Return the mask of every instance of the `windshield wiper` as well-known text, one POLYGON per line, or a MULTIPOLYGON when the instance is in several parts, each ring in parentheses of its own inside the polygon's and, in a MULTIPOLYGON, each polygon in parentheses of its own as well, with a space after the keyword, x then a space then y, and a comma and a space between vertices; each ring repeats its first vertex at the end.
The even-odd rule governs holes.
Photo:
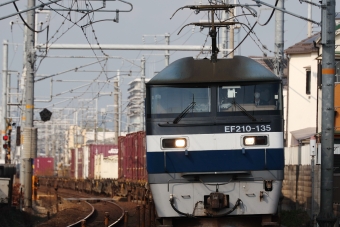
POLYGON ((173 124, 177 124, 188 112, 191 108, 192 110, 196 104, 196 103, 197 102, 193 101, 187 106, 189 107, 187 107, 174 119, 173 124))
POLYGON ((257 121, 257 119, 247 111, 239 104, 234 100, 233 100, 232 104, 236 106, 247 116, 253 121, 257 121))

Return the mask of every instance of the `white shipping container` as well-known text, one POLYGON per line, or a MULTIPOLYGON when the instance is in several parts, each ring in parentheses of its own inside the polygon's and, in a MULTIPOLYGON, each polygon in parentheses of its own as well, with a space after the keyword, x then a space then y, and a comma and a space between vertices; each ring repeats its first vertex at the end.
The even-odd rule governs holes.
POLYGON ((9 186, 10 178, 0 178, 0 204, 6 204, 8 203, 9 193, 9 186))
POLYGON ((83 163, 84 161, 83 166, 83 179, 87 179, 89 176, 89 157, 90 159, 89 154, 89 146, 83 146, 84 158, 83 163))
POLYGON ((95 155, 95 179, 105 179, 103 178, 117 179, 118 177, 118 155, 111 155, 104 158, 104 155, 102 154, 97 154, 99 155, 95 155))

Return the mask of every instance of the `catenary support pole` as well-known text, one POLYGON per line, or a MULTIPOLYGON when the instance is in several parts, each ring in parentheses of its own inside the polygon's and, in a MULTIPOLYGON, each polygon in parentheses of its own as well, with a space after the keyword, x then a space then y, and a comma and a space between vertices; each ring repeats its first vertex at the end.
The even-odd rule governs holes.
POLYGON ((143 131, 144 131, 144 108, 145 90, 145 60, 144 55, 141 60, 141 82, 140 87, 141 91, 140 92, 141 96, 140 103, 140 130, 143 131))
MULTIPOLYGON (((3 60, 2 79, 2 116, 1 120, 2 124, 1 137, 5 135, 6 134, 6 130, 7 122, 6 124, 7 114, 7 90, 8 70, 8 42, 9 41, 5 40, 3 42, 3 60)), ((6 151, 2 146, 1 149, 0 163, 5 163, 5 157, 6 151)), ((1 138, 2 144, 3 142, 3 140, 1 138)))
MULTIPOLYGON (((229 34, 229 48, 231 51, 228 57, 231 58, 235 57, 234 56, 234 50, 233 52, 234 48, 234 25, 230 25, 232 26, 228 26, 230 27, 229 34)), ((234 17, 234 8, 229 9, 230 13, 229 12, 229 17, 232 18, 234 17)), ((233 18, 232 21, 234 21, 233 18)))
MULTIPOLYGON (((307 23, 307 35, 309 38, 312 34, 312 23, 313 22, 309 21, 307 23)), ((312 4, 308 4, 308 19, 312 20, 312 4)), ((311 2, 313 1, 311 0, 310 0, 311 2)))
MULTIPOLYGON (((170 59, 170 55, 169 50, 165 50, 165 66, 168 66, 169 64, 170 59)), ((166 45, 170 45, 170 34, 168 33, 165 34, 165 39, 166 45)))
MULTIPOLYGON (((276 20, 275 21, 275 62, 274 66, 275 74, 280 78, 284 77, 283 76, 283 62, 284 44, 283 39, 284 41, 284 14, 282 11, 276 10, 275 15, 276 20)), ((284 9, 284 0, 278 0, 277 8, 284 9)))
POLYGON ((115 135, 114 140, 114 144, 118 145, 119 127, 120 122, 119 119, 119 80, 120 74, 121 73, 117 72, 117 75, 114 81, 114 117, 115 121, 114 128, 115 135))
POLYGON ((336 220, 333 211, 333 177, 334 155, 334 97, 335 63, 335 0, 322 0, 322 11, 321 15, 322 27, 321 33, 322 33, 321 41, 322 49, 322 126, 321 149, 321 190, 320 212, 316 219, 320 227, 333 227, 336 220))
MULTIPOLYGON (((226 58, 227 53, 229 53, 224 49, 227 49, 228 45, 228 31, 227 27, 221 27, 221 43, 219 48, 222 49, 221 54, 222 54, 221 58, 226 58)), ((222 21, 226 21, 228 19, 228 15, 227 10, 223 10, 222 13, 222 21)), ((223 0, 223 4, 228 4, 229 2, 229 0, 223 0)))
MULTIPOLYGON (((24 162, 22 163, 21 168, 23 168, 24 176, 24 207, 32 207, 32 196, 31 192, 32 186, 32 159, 37 156, 37 150, 32 150, 32 143, 36 144, 36 136, 34 135, 35 131, 33 128, 34 93, 34 89, 35 59, 36 59, 35 52, 35 34, 31 29, 35 28, 35 10, 31 10, 27 12, 27 25, 31 28, 26 30, 27 31, 26 38, 26 47, 25 51, 26 55, 26 60, 25 65, 27 69, 26 79, 25 84, 25 100, 23 108, 24 114, 22 121, 24 125, 24 131, 28 132, 24 134, 24 142, 26 134, 30 139, 26 139, 26 143, 24 143, 23 154, 22 158, 24 162)), ((27 8, 31 9, 35 7, 35 0, 27 0, 27 8)))

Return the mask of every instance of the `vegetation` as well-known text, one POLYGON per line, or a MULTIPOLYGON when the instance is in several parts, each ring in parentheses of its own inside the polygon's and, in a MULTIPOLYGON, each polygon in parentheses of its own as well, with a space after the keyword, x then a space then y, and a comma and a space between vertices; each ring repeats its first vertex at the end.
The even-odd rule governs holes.
POLYGON ((310 226, 310 222, 311 220, 306 211, 300 210, 292 210, 290 211, 281 211, 281 225, 285 226, 286 227, 305 227, 310 226))

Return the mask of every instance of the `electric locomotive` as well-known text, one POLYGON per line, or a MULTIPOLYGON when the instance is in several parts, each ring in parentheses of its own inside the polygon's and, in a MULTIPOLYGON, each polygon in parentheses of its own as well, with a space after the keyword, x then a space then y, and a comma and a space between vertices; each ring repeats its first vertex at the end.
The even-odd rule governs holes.
POLYGON ((174 62, 160 72, 146 84, 145 114, 147 151, 146 155, 148 176, 148 181, 152 194, 158 216, 163 218, 182 217, 218 217, 228 215, 270 215, 276 213, 279 200, 284 172, 282 80, 269 70, 257 62, 249 58, 241 56, 236 56, 231 59, 219 59, 215 62, 205 59, 184 58, 174 62))

